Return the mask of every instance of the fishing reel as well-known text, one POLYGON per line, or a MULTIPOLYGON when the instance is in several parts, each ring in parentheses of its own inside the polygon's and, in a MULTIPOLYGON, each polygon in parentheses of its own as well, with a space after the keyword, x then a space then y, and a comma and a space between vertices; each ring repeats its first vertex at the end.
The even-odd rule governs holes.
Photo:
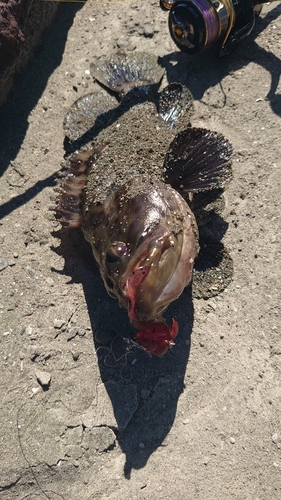
POLYGON ((189 54, 196 54, 218 42, 220 56, 228 54, 237 44, 241 40, 252 31, 255 24, 255 19, 260 13, 262 6, 267 0, 160 0, 160 5, 163 10, 169 10, 169 29, 172 38, 180 50, 189 54))

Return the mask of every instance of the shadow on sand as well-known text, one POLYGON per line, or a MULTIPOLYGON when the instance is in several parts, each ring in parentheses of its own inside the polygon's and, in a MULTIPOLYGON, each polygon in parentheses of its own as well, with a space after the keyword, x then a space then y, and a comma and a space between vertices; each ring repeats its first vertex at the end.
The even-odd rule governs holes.
MULTIPOLYGON (((29 126, 28 119, 31 112, 36 105, 42 94, 47 84, 49 77, 60 64, 63 55, 68 33, 76 13, 84 6, 80 4, 66 4, 60 6, 55 19, 51 27, 47 31, 39 48, 23 74, 22 73, 18 79, 6 102, 0 107, 0 177, 4 173, 10 162, 14 160, 20 149, 29 126)), ((27 202, 45 187, 53 184, 53 175, 43 181, 39 182, 29 189, 24 194, 14 198, 11 202, 7 203, 0 208, 1 216, 6 216, 13 210, 27 202)))
MULTIPOLYGON (((191 287, 187 288, 178 300, 171 305, 166 316, 169 324, 174 316, 179 324, 179 333, 174 347, 161 358, 155 356, 149 357, 147 353, 135 347, 130 347, 124 338, 130 339, 134 331, 128 319, 127 312, 119 307, 117 301, 108 296, 90 250, 82 234, 78 229, 70 232, 61 231, 56 235, 61 237, 61 246, 55 250, 65 257, 65 266, 62 272, 71 276, 73 282, 82 283, 93 333, 101 335, 105 332, 110 332, 113 340, 104 347, 95 341, 101 378, 104 383, 114 381, 126 391, 127 386, 134 387, 134 393, 137 397, 137 408, 125 428, 121 428, 117 433, 118 442, 126 457, 126 463, 124 469, 125 477, 130 478, 131 468, 138 469, 144 467, 149 457, 158 447, 162 445, 173 424, 177 408, 178 399, 184 388, 184 378, 190 350, 190 339, 193 323, 193 309, 191 293, 191 287)), ((128 411, 123 407, 124 402, 109 394, 117 421, 123 422, 122 413, 128 411)))

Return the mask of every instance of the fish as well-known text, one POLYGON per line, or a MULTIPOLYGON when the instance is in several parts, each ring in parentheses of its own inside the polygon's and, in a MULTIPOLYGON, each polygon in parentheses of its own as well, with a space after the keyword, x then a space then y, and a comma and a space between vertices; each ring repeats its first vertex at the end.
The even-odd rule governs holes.
POLYGON ((131 324, 137 331, 133 341, 150 355, 163 356, 175 343, 179 325, 174 318, 169 328, 163 314, 171 302, 177 299, 192 281, 194 274, 194 265, 200 249, 200 237, 196 212, 209 216, 216 211, 215 206, 232 177, 232 145, 220 132, 190 126, 190 117, 193 111, 193 99, 189 90, 181 83, 172 83, 158 91, 165 71, 155 56, 143 53, 134 54, 116 53, 109 58, 95 59, 91 65, 91 73, 99 87, 98 91, 77 100, 66 115, 64 126, 68 150, 66 174, 62 181, 56 212, 62 227, 71 229, 80 227, 92 251, 108 294, 118 300, 120 306, 127 310, 131 324))

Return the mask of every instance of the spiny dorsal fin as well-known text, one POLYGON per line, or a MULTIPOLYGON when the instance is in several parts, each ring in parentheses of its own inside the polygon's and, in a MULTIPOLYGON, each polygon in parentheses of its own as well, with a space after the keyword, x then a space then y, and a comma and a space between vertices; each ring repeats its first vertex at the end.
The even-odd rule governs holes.
POLYGON ((186 87, 179 83, 171 83, 159 93, 159 114, 161 117, 173 131, 178 131, 186 127, 190 124, 190 118, 193 112, 193 97, 190 91, 186 87))
POLYGON ((219 133, 205 129, 197 128, 188 128, 177 135, 170 145, 164 161, 165 179, 172 187, 184 193, 191 192, 197 192, 225 186, 232 176, 231 162, 232 148, 229 142, 219 133))
POLYGON ((122 97, 133 88, 143 86, 158 85, 163 77, 165 70, 159 63, 158 57, 151 54, 139 52, 132 55, 124 52, 117 52, 108 57, 95 58, 94 62, 90 65, 91 71, 91 75, 100 83, 111 90, 118 93, 122 97))

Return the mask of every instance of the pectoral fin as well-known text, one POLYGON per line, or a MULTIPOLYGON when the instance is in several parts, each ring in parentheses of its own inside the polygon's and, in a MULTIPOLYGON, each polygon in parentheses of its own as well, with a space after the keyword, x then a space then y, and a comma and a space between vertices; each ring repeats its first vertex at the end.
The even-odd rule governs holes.
POLYGON ((178 134, 172 142, 169 147, 164 161, 165 179, 171 186, 182 194, 190 192, 199 192, 216 188, 223 188, 230 180, 232 176, 231 162, 232 148, 229 142, 219 133, 205 129, 197 128, 188 128, 178 134))

